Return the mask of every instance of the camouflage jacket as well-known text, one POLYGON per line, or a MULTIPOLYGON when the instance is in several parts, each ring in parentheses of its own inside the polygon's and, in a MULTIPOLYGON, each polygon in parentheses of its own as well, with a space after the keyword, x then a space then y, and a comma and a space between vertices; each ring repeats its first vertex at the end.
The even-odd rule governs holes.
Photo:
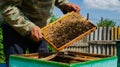
POLYGON ((2 13, 3 20, 9 24, 11 26, 18 32, 22 35, 24 36, 25 35, 31 30, 33 26, 38 25, 36 26, 42 27, 46 25, 50 20, 50 18, 52 14, 54 6, 56 6, 60 8, 62 10, 64 10, 64 5, 69 2, 66 0, 0 0, 0 10, 2 13))

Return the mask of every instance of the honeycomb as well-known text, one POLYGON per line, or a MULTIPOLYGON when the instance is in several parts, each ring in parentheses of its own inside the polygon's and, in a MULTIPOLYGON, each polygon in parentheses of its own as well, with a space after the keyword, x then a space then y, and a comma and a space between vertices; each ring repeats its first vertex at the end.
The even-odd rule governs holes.
POLYGON ((50 45, 52 45, 56 50, 60 50, 65 48, 66 47, 70 45, 74 42, 78 40, 83 38, 84 37, 88 34, 95 30, 96 28, 96 26, 92 24, 89 20, 86 19, 78 13, 74 12, 73 12, 66 14, 66 15, 52 23, 46 26, 41 29, 43 36, 43 37, 46 41, 50 43, 50 45))

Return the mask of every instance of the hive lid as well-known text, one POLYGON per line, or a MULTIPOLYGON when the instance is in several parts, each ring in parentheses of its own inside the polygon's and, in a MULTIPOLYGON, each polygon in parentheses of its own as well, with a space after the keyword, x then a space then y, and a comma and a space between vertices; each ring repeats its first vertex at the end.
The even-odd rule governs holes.
POLYGON ((55 50, 59 51, 65 48, 66 47, 70 46, 71 45, 75 42, 83 38, 87 35, 96 30, 96 26, 95 25, 91 23, 92 22, 88 20, 82 16, 78 13, 74 12, 70 12, 72 13, 69 13, 63 16, 57 20, 52 23, 47 25, 41 29, 42 34, 44 39, 54 48, 55 48, 55 50))

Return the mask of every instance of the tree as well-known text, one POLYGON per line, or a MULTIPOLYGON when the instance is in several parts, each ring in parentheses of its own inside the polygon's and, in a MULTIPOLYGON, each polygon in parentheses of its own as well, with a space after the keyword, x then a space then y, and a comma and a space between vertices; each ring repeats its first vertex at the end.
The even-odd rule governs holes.
POLYGON ((105 19, 105 20, 100 21, 102 22, 97 23, 97 26, 100 27, 111 27, 116 26, 116 22, 113 21, 109 19, 105 19))

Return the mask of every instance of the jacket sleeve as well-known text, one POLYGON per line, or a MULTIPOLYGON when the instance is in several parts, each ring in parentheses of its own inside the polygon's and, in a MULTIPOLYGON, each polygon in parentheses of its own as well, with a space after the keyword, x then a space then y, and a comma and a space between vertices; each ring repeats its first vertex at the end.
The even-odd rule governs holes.
POLYGON ((18 32, 22 35, 24 36, 31 30, 34 25, 35 27, 35 24, 28 20, 23 14, 17 7, 12 5, 9 5, 2 10, 2 15, 5 22, 6 22, 11 26, 18 32))
POLYGON ((67 0, 56 0, 55 4, 58 8, 62 9, 61 10, 64 14, 67 13, 65 9, 65 4, 70 2, 67 0))

